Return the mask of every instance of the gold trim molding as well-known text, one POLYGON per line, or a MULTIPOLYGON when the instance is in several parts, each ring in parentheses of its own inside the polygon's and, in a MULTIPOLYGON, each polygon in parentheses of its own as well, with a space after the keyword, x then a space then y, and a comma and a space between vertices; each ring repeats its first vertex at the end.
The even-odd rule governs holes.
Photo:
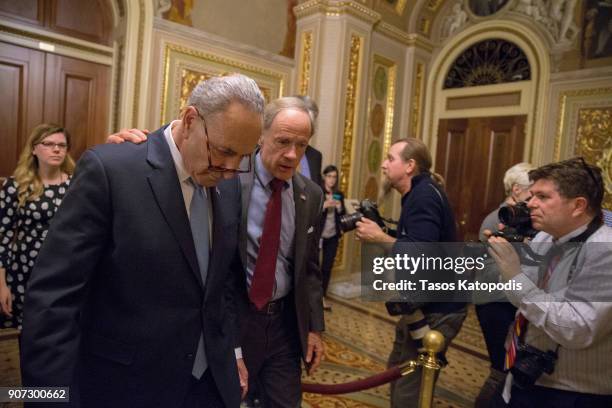
POLYGON ((332 2, 328 0, 310 0, 299 5, 294 8, 294 13, 298 19, 319 13, 331 16, 350 15, 370 23, 373 24, 381 19, 381 14, 363 5, 351 0, 344 0, 332 2))
POLYGON ((411 117, 411 136, 415 138, 423 139, 420 134, 421 122, 422 96, 422 89, 424 77, 424 63, 417 63, 414 81, 414 87, 411 117))
POLYGON ((311 65, 312 51, 313 31, 306 31, 302 33, 302 36, 301 70, 300 74, 299 91, 299 95, 307 95, 310 82, 310 73, 311 65))
POLYGON ((393 10, 394 13, 400 16, 402 16, 406 6, 407 0, 398 0, 395 5, 385 2, 381 2, 385 8, 386 7, 388 9, 393 10))
POLYGON ((612 95, 612 87, 603 87, 601 88, 597 88, 573 90, 561 92, 559 100, 559 106, 557 128, 554 145, 554 152, 553 157, 555 161, 561 160, 561 145, 563 132, 567 118, 566 119, 567 111, 568 99, 573 98, 599 96, 609 94, 607 95, 612 95))
MULTIPOLYGON (((207 67, 210 72, 216 74, 222 74, 226 73, 232 69, 236 69, 248 75, 255 76, 258 83, 257 78, 263 78, 278 84, 278 91, 270 97, 275 98, 282 96, 285 91, 286 78, 283 74, 253 65, 238 61, 225 57, 200 51, 175 44, 169 43, 164 48, 163 66, 161 107, 160 111, 161 115, 160 120, 162 124, 165 123, 169 102, 170 89, 175 78, 169 78, 173 68, 180 69, 179 73, 175 73, 175 75, 183 75, 183 67, 179 67, 180 63, 174 56, 193 57, 197 58, 199 63, 212 63, 213 66, 207 67)), ((174 96, 179 97, 180 93, 174 96)))
POLYGON ((382 150, 382 159, 386 158, 386 153, 390 147, 392 139, 394 113, 395 95, 397 71, 397 64, 393 61, 378 55, 374 55, 374 64, 379 64, 385 66, 388 70, 387 83, 386 106, 385 122, 383 143, 382 150))
POLYGON ((141 91, 140 86, 142 71, 142 65, 144 45, 145 25, 145 5, 143 0, 139 0, 139 8, 138 45, 135 76, 134 81, 135 81, 133 101, 132 122, 136 127, 138 123, 139 111, 140 93, 141 91))
POLYGON ((605 208, 612 208, 612 100, 608 106, 579 109, 578 116, 578 121, 575 151, 575 155, 584 157, 586 161, 597 165, 602 169, 602 173, 604 185, 604 196, 602 206, 605 208))
POLYGON ((357 100, 361 54, 364 38, 352 33, 351 38, 351 43, 349 55, 348 74, 346 87, 345 100, 344 130, 343 135, 341 161, 341 171, 340 190, 344 192, 350 197, 351 193, 348 188, 348 184, 351 177, 351 158, 355 133, 356 111, 355 107, 357 100))
POLYGON ((389 38, 397 41, 404 45, 419 48, 431 53, 434 47, 430 41, 421 35, 413 33, 410 34, 386 22, 382 21, 375 26, 375 31, 389 38))

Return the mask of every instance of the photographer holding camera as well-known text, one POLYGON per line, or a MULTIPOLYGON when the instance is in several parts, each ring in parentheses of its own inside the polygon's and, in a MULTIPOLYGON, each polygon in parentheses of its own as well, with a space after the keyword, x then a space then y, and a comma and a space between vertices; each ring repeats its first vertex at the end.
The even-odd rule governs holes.
MULTIPOLYGON (((434 180, 434 175, 430 171, 432 161, 430 153, 423 142, 414 138, 404 138, 393 142, 382 166, 383 173, 386 178, 385 187, 386 193, 395 188, 402 196, 402 209, 395 237, 385 233, 378 223, 364 216, 357 224, 356 235, 361 241, 380 243, 393 243, 393 253, 401 252, 401 243, 444 242, 452 242, 456 240, 456 229, 454 216, 447 199, 439 184, 440 178, 434 180)), ((420 308, 403 315, 396 327, 396 337, 387 365, 394 366, 417 357, 418 351, 422 346, 421 339, 430 328, 440 331, 445 336, 446 348, 459 331, 466 315, 465 303, 439 303, 426 303, 420 308)), ((420 367, 415 373, 401 378, 391 384, 391 407, 414 407, 418 406, 421 374, 420 367)))
POLYGON ((601 207, 604 191, 601 169, 587 164, 581 157, 549 164, 529 172, 531 199, 527 202, 533 227, 540 231, 528 245, 534 252, 544 256, 538 266, 521 265, 519 256, 511 244, 503 237, 495 236, 489 238, 490 252, 499 266, 502 282, 513 280, 523 286, 520 290, 506 291, 507 298, 518 310, 515 321, 510 329, 507 343, 506 368, 510 370, 504 389, 504 399, 512 407, 612 407, 612 278, 612 229, 603 225, 601 207))

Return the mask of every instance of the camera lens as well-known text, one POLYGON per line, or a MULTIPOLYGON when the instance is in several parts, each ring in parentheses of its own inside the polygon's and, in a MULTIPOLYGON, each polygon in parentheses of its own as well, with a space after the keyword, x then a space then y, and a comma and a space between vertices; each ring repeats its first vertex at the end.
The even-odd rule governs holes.
POLYGON ((340 217, 340 228, 341 228, 343 232, 348 232, 353 230, 356 229, 356 223, 362 219, 363 215, 363 214, 359 212, 356 212, 352 214, 343 215, 345 216, 340 217))

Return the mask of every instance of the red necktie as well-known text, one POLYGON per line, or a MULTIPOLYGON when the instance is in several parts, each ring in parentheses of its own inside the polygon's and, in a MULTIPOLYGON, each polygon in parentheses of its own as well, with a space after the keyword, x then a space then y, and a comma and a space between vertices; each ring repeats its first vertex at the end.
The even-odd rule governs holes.
POLYGON ((270 183, 272 194, 267 204, 262 235, 260 239, 260 245, 254 273, 249 294, 250 301, 260 310, 268 303, 272 296, 275 277, 276 264, 280 242, 282 205, 281 194, 284 181, 274 178, 270 183))

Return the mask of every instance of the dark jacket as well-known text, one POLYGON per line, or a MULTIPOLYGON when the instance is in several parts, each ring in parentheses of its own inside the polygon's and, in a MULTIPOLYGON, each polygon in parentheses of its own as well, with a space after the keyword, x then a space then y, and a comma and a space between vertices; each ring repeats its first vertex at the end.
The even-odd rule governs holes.
MULTIPOLYGON (((206 283, 201 281, 190 225, 173 160, 162 129, 158 129, 143 144, 101 145, 85 152, 78 164, 70 189, 54 219, 32 274, 26 294, 22 367, 25 386, 79 386, 82 407, 180 407, 192 382, 191 372, 199 338, 203 331, 208 364, 226 407, 239 407, 240 389, 233 347, 238 328, 234 297, 236 281, 231 274, 239 274, 238 241, 240 214, 240 192, 238 180, 228 180, 210 189, 213 213, 212 246, 206 283)), ((71 406, 79 406, 73 393, 71 388, 71 406)))
MULTIPOLYGON (((411 190, 402 197, 402 209, 396 234, 397 241, 394 247, 394 252, 402 253, 401 243, 456 242, 456 229, 455 218, 445 193, 432 179, 430 172, 424 172, 412 178, 411 190)), ((446 313, 462 309, 465 304, 457 302, 438 302, 428 304, 422 308, 425 313, 446 313)))
MULTIPOLYGON (((322 302, 322 286, 319 259, 318 243, 320 236, 319 223, 323 200, 321 189, 310 180, 297 172, 292 179, 294 193, 295 211, 295 225, 293 277, 293 289, 292 294, 295 306, 298 334, 304 358, 306 357, 308 331, 323 332, 325 327, 322 302)), ((254 181, 254 172, 239 174, 242 193, 242 213, 240 235, 240 254, 243 265, 247 266, 248 216, 248 208, 254 181)), ((244 267, 241 271, 239 300, 243 307, 249 302, 246 284, 246 273, 244 267)), ((254 161, 254 154, 250 159, 254 161)))

